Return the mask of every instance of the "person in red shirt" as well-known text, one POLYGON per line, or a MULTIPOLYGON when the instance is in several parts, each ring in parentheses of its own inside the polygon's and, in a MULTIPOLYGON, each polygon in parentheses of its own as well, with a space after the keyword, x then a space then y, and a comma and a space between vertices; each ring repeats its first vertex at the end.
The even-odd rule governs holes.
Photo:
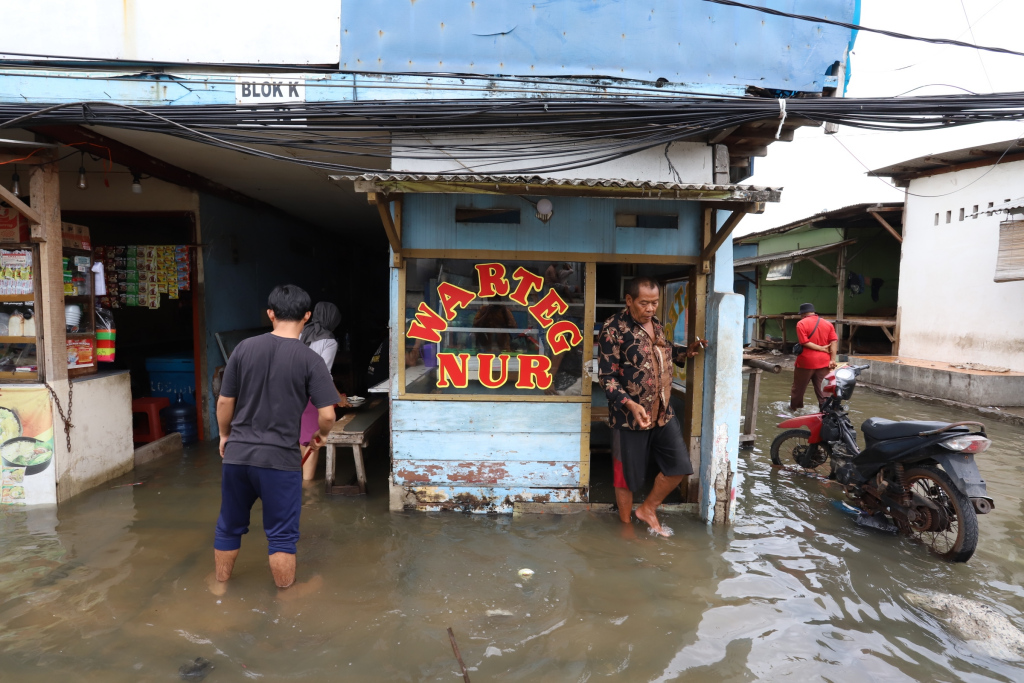
POLYGON ((828 321, 816 314, 813 304, 805 303, 800 306, 799 311, 802 317, 797 323, 796 328, 798 340, 803 349, 795 360, 794 379, 791 391, 790 409, 794 411, 804 406, 804 396, 808 383, 812 384, 819 406, 823 404, 825 398, 822 392, 821 384, 829 371, 837 366, 836 356, 838 341, 834 326, 828 321))

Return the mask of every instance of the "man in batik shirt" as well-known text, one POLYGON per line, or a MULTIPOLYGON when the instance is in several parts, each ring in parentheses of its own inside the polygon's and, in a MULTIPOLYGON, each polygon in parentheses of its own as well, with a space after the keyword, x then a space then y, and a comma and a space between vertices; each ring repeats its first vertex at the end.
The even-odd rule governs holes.
POLYGON ((706 346, 706 341, 698 339, 688 347, 674 344, 666 339, 662 325, 654 315, 659 303, 659 285, 654 279, 638 276, 629 283, 625 295, 626 308, 605 322, 599 337, 599 380, 608 398, 616 500, 621 521, 630 524, 634 492, 642 488, 650 457, 654 457, 660 470, 650 493, 636 511, 636 516, 658 534, 668 535, 658 521, 655 511, 669 493, 680 485, 683 475, 694 474, 679 423, 670 404, 673 363, 682 365, 706 346))

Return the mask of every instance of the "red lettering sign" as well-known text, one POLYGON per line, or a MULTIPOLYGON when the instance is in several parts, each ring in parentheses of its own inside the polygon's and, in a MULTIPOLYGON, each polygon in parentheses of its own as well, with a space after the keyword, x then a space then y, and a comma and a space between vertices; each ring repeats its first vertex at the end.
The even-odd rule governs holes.
POLYGON ((519 361, 519 376, 515 386, 520 389, 538 389, 547 390, 551 385, 553 380, 550 371, 552 363, 550 358, 542 355, 521 355, 517 356, 519 361))
POLYGON ((510 299, 523 306, 529 306, 528 298, 531 291, 540 291, 544 281, 543 278, 527 270, 522 267, 518 267, 514 272, 512 277, 520 282, 513 293, 509 295, 510 299))
POLYGON ((584 340, 579 329, 573 322, 567 320, 563 320, 554 323, 548 330, 546 336, 548 344, 554 354, 560 354, 579 344, 584 340))
POLYGON ((477 264, 475 267, 478 272, 479 280, 479 289, 478 296, 485 298, 492 297, 497 295, 504 296, 508 294, 511 287, 505 278, 506 270, 502 264, 498 263, 488 263, 486 264, 477 264))
POLYGON ((420 302, 415 318, 410 324, 407 334, 408 337, 436 343, 441 341, 441 332, 447 329, 447 322, 428 306, 425 302, 420 302))
POLYGON ((562 299, 554 289, 549 289, 542 299, 528 309, 533 316, 541 325, 545 329, 552 325, 554 314, 565 314, 568 310, 568 306, 562 299))
POLYGON ((437 354, 438 366, 438 374, 437 387, 446 388, 451 385, 459 389, 468 387, 469 370, 468 366, 470 357, 468 353, 462 353, 457 356, 451 353, 442 352, 437 354))
POLYGON ((477 297, 475 294, 450 283, 445 282, 438 285, 437 290, 442 308, 448 321, 453 320, 457 314, 457 308, 464 308, 477 297))
POLYGON ((508 366, 510 357, 507 353, 497 356, 499 363, 499 375, 496 380, 493 375, 493 362, 496 357, 494 354, 478 354, 479 365, 478 378, 480 382, 485 388, 496 389, 504 385, 508 379, 508 366))

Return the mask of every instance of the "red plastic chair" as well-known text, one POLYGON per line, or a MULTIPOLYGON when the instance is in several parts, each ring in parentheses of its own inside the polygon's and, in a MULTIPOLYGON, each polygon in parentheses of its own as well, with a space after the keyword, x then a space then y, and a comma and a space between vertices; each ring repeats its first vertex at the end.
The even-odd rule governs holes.
POLYGON ((133 440, 137 443, 149 443, 157 440, 165 436, 160 417, 160 410, 171 405, 168 397, 145 397, 132 400, 132 415, 139 413, 146 414, 148 429, 144 430, 137 428, 133 428, 133 440))

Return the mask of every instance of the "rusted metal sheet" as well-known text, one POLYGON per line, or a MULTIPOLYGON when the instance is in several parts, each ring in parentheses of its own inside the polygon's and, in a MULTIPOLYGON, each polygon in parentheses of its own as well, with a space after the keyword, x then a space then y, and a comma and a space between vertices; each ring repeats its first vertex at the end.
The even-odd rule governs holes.
POLYGON ((399 503, 403 508, 424 511, 454 510, 477 513, 496 513, 509 514, 513 512, 515 503, 531 502, 542 503, 586 503, 588 494, 587 489, 575 488, 526 488, 439 486, 401 487, 399 503))
POLYGON ((395 460, 393 464, 393 477, 396 484, 409 485, 461 485, 547 487, 580 487, 580 463, 577 456, 576 462, 534 461, 466 461, 438 460, 395 460))

